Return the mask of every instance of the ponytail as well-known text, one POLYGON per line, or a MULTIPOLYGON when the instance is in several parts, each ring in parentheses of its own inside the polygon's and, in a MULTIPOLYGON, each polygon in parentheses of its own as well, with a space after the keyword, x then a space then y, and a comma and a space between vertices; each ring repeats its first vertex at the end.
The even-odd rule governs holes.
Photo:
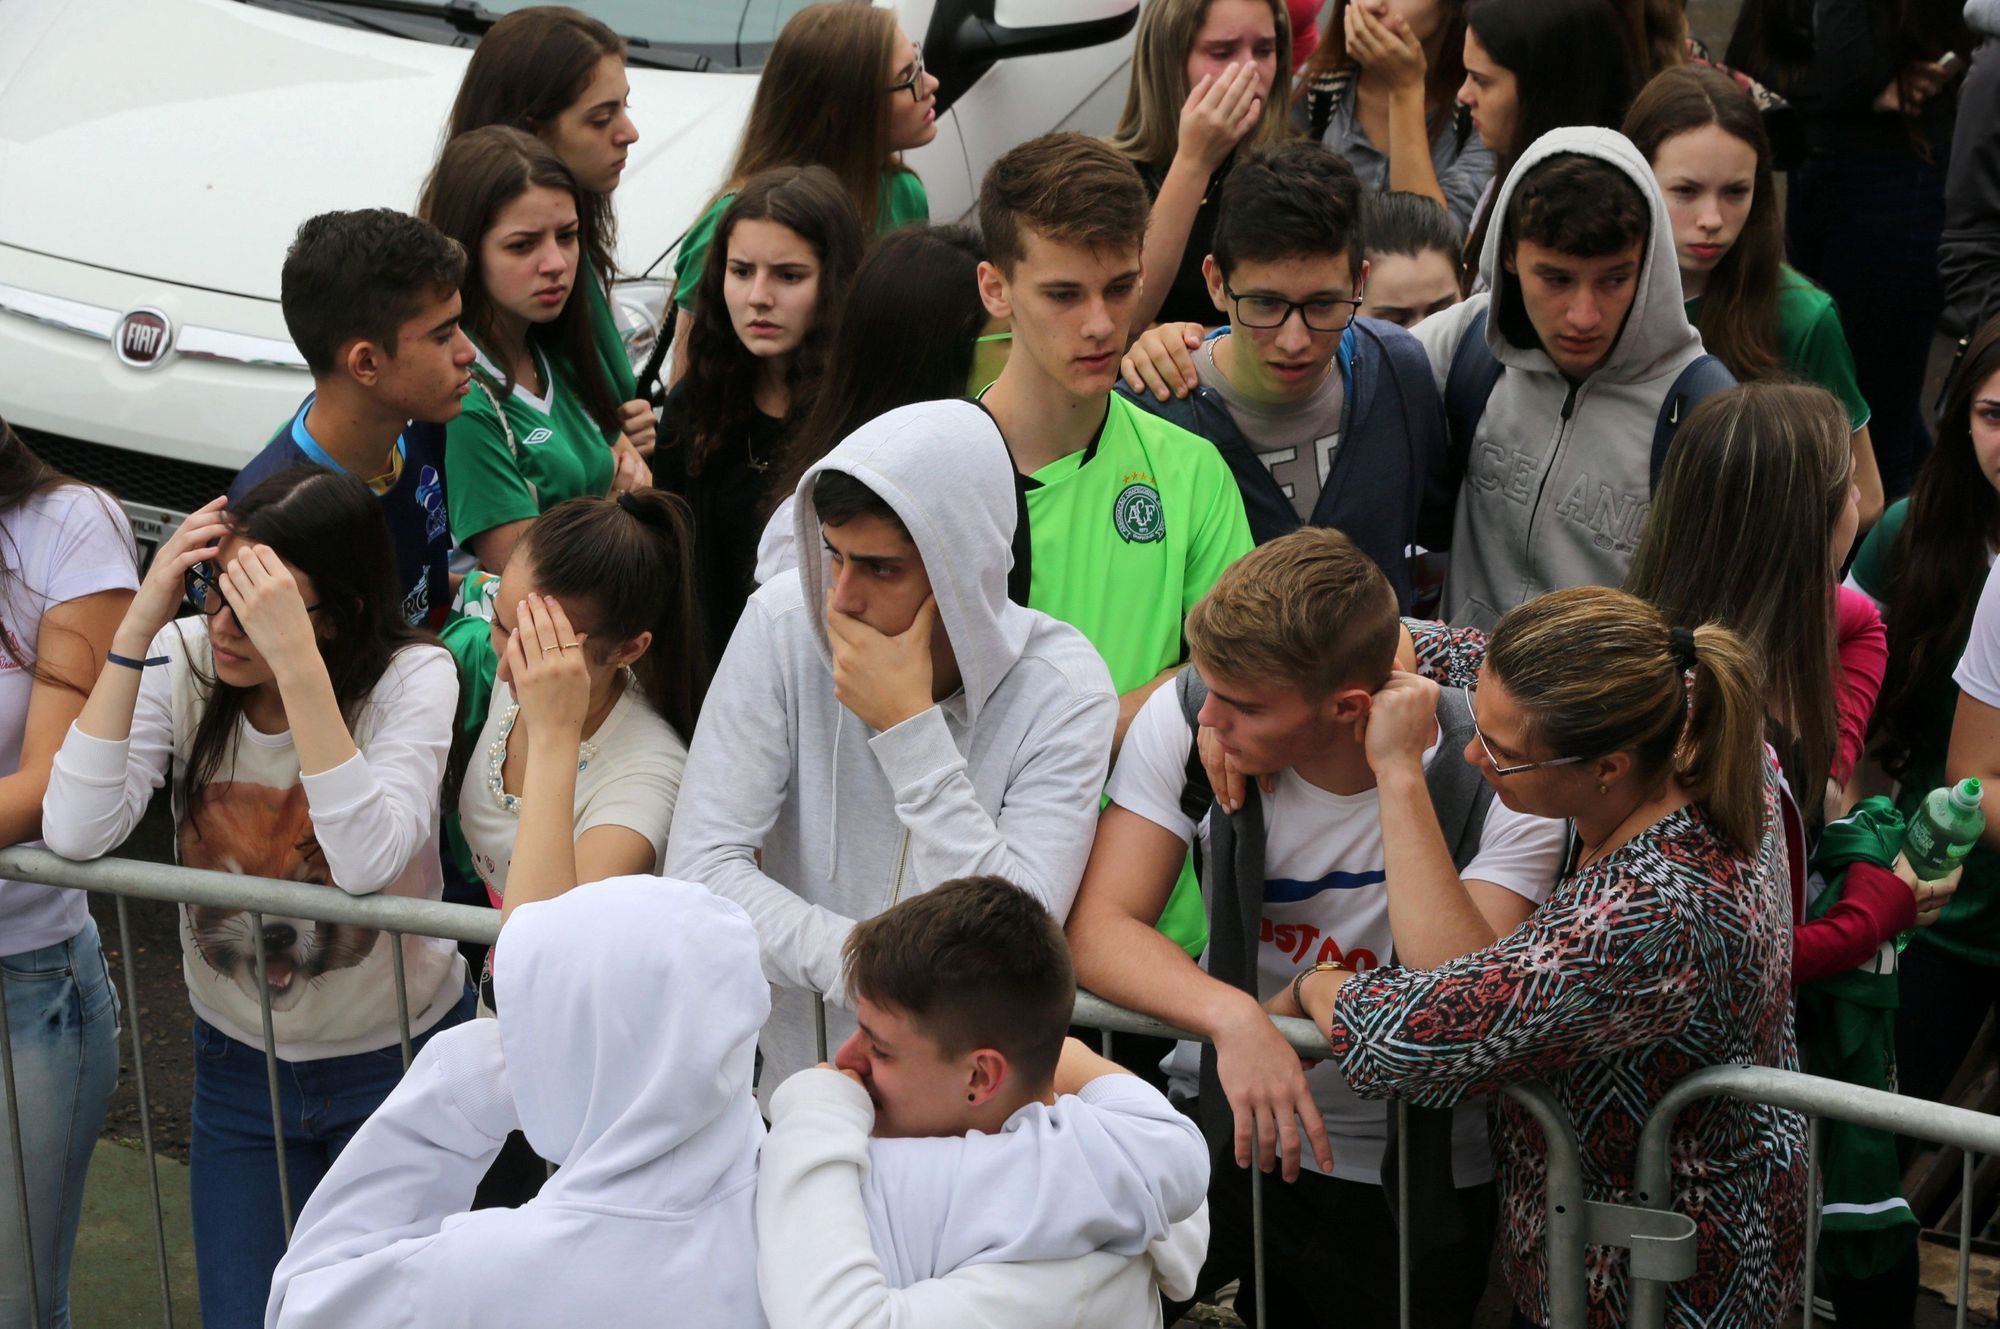
POLYGON ((647 702, 685 740, 692 735, 706 665, 694 588, 692 521, 685 501, 665 491, 646 487, 615 498, 579 497, 554 506, 531 526, 520 547, 532 561, 537 584, 545 595, 587 606, 594 625, 590 646, 606 650, 650 631, 652 644, 630 667, 647 702))
POLYGON ((1763 731, 1762 672, 1754 649, 1737 634, 1713 622, 1691 630, 1671 627, 1657 607, 1626 592, 1600 587, 1579 587, 1547 594, 1512 611, 1499 623, 1488 645, 1486 662, 1525 711, 1532 732, 1554 752, 1590 757, 1628 751, 1641 775, 1672 775, 1739 851, 1752 852, 1763 832, 1763 731))
MULTIPOLYGON (((1761 690, 1761 673, 1754 650, 1740 635, 1712 622, 1693 630, 1694 666, 1690 675, 1688 719, 1675 761, 1676 779, 1729 840, 1746 853, 1754 850, 1763 831, 1764 743, 1765 714, 1761 690)), ((1803 799, 1812 791, 1799 791, 1803 799)))

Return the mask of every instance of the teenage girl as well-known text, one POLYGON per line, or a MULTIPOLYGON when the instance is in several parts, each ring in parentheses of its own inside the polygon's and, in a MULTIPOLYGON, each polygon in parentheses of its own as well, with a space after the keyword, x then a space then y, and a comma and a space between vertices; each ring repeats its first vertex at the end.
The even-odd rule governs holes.
POLYGON ((1607 0, 1474 0, 1468 9, 1463 58, 1467 79, 1458 93, 1480 138, 1495 155, 1494 173, 1472 220, 1465 267, 1467 284, 1477 283, 1495 182, 1504 181, 1521 153, 1547 131, 1564 126, 1616 127, 1621 124, 1639 85, 1632 68, 1629 34, 1607 0))
POLYGON ((1455 96, 1464 81, 1465 0, 1336 0, 1327 36, 1307 68, 1307 83, 1295 118, 1314 136, 1348 160, 1368 191, 1411 191, 1447 207, 1462 228, 1468 223, 1494 171, 1493 153, 1479 138, 1455 96))
MULTIPOLYGON (((183 865, 307 883, 351 893, 440 898, 439 797, 457 690, 449 655, 400 616, 393 553, 380 503, 357 477, 301 465, 265 479, 225 513, 220 498, 195 511, 160 549, 115 632, 105 668, 55 758, 42 813, 48 847, 69 858, 90 859, 114 850, 140 821, 155 790, 171 778, 177 858, 183 865), (174 621, 185 596, 198 612, 174 621)), ((263 914, 260 945, 248 912, 191 905, 182 912, 183 967, 196 1017, 190 1189, 203 1322, 226 1329, 261 1326, 271 1275, 285 1247, 262 1021, 270 1010, 291 1205, 301 1207, 335 1156, 402 1076, 393 938, 371 929, 263 914)), ((474 998, 452 942, 408 934, 400 940, 409 1034, 416 1041, 471 1016, 474 998)))
POLYGON ((683 240, 675 263, 678 328, 675 346, 675 378, 685 372, 689 333, 707 262, 723 214, 735 193, 754 176, 777 167, 824 166, 847 192, 866 235, 929 221, 929 201, 918 176, 901 162, 901 153, 929 144, 936 137, 936 78, 925 70, 921 50, 898 26, 893 10, 863 4, 831 3, 807 6, 794 14, 780 31, 762 71, 743 138, 722 189, 683 240))
MULTIPOLYGON (((24 882, 0 881, 0 972, 17 1098, 0 1098, 0 1141, 18 1129, 26 1184, 15 1175, 12 1151, 0 1151, 0 1288, 0 1326, 67 1325, 69 1272, 91 1155, 118 1072, 119 1005, 84 893, 24 882), (28 1233, 20 1227, 19 1193, 28 1200, 28 1233)), ((33 844, 41 834, 43 797, 54 752, 83 706, 138 584, 130 526, 106 494, 55 472, 0 420, 0 844, 33 844)))
POLYGON ((650 487, 610 498, 574 498, 544 513, 515 545, 492 599, 492 641, 499 663, 489 709, 458 796, 460 822, 477 872, 495 906, 506 909, 612 876, 656 872, 672 817, 702 672, 685 504, 650 487), (565 833, 559 844, 524 861, 515 846, 532 799, 547 796, 563 809, 565 833), (544 640, 555 625, 572 647, 545 648, 544 640), (530 790, 539 772, 555 778, 530 790))
POLYGON ((1368 268, 1359 314, 1409 328, 1459 302, 1460 270, 1465 241, 1464 228, 1436 201, 1424 195, 1398 191, 1364 196, 1362 238, 1368 268))
POLYGON ((1669 210, 1689 320, 1699 328, 1705 349, 1721 358, 1740 383, 1783 377, 1819 385, 1835 395, 1847 412, 1864 529, 1881 517, 1883 496, 1869 428, 1870 411, 1857 383, 1854 359, 1832 298, 1786 264, 1768 142, 1762 118, 1751 97, 1732 77, 1711 67, 1689 63, 1664 71, 1644 87, 1624 122, 1624 132, 1651 163, 1669 210))
POLYGON ((824 166, 774 168, 747 181, 724 211, 715 232, 716 261, 705 266, 688 342, 689 368, 665 402, 659 484, 686 498, 694 514, 695 578, 709 659, 719 659, 754 584, 757 548, 771 473, 784 455, 788 433, 810 415, 836 325, 864 243, 862 226, 839 180, 824 166))
POLYGON ((640 455, 650 455, 656 433, 652 405, 638 398, 629 338, 652 330, 650 318, 630 318, 622 328, 609 299, 609 284, 616 279, 614 214, 609 197, 618 187, 638 131, 630 115, 624 39, 600 20, 571 7, 550 5, 522 8, 502 16, 475 46, 446 125, 446 142, 489 124, 522 129, 542 139, 569 169, 580 188, 595 197, 589 229, 580 234, 582 257, 577 283, 587 303, 593 338, 619 409, 621 430, 640 455))
POLYGON ((1152 0, 1141 9, 1126 101, 1109 144, 1135 164, 1154 201, 1142 259, 1143 284, 1130 329, 1134 337, 1152 322, 1212 322, 1216 315, 1202 273, 1202 260, 1210 249, 1222 178, 1237 148, 1288 138, 1292 40, 1290 24, 1281 0, 1152 0))
POLYGON ((846 298, 811 415, 794 431, 770 477, 768 502, 773 506, 758 547, 755 579, 759 585, 797 566, 793 524, 794 493, 802 474, 856 428, 898 406, 965 395, 976 396, 998 375, 998 367, 979 352, 1005 345, 1006 332, 992 332, 975 280, 984 249, 975 233, 961 225, 906 229, 883 238, 860 264, 846 298))
POLYGON ((598 496, 650 482, 644 462, 612 448, 621 436, 619 406, 593 339, 586 301, 578 297, 583 235, 589 232, 597 203, 546 145, 526 132, 490 125, 449 142, 424 187, 419 214, 467 250, 462 326, 474 345, 473 385, 459 417, 447 424, 446 477, 453 537, 489 570, 503 569, 512 545, 539 512, 572 496, 598 496))

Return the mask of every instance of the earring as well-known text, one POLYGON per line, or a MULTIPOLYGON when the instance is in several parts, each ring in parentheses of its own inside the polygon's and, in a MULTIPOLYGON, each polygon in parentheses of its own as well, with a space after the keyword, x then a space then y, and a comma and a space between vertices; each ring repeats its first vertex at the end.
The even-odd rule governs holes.
POLYGON ((1600 795, 1608 794, 1608 785, 1601 782, 1597 785, 1597 789, 1600 795))
POLYGON ((967 1100, 970 1103, 975 1101, 976 1095, 972 1093, 968 1093, 967 1100))

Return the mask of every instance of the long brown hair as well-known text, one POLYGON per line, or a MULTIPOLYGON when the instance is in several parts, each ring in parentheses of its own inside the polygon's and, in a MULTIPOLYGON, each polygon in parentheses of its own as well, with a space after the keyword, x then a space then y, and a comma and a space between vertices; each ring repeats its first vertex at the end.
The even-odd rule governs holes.
MULTIPOLYGON (((110 497, 102 491, 57 471, 31 450, 5 419, 0 418, 0 514, 11 513, 32 499, 68 485, 89 489, 93 497, 111 513, 118 513, 110 497)), ((35 682, 53 685, 84 695, 88 692, 87 681, 47 672, 35 656, 24 647, 10 625, 0 621, 0 651, 15 666, 28 674, 35 682)), ((21 579, 19 554, 9 533, 0 530, 0 584, 18 585, 32 597, 36 591, 21 579)), ((127 527, 122 513, 115 517, 120 528, 127 527)), ((38 643, 46 626, 36 630, 38 643)))
POLYGON ((1757 654, 1739 635, 1713 622, 1692 629, 1694 667, 1685 672, 1672 644, 1672 626, 1657 607, 1624 591, 1592 586, 1552 591, 1503 616, 1489 641, 1485 663, 1523 709, 1532 735, 1557 755, 1593 758, 1628 751, 1641 777, 1673 777, 1739 852, 1754 853, 1764 829, 1764 722, 1757 654))
POLYGON ((801 8, 784 24, 766 59, 739 146, 720 196, 739 190, 753 177, 777 167, 822 166, 831 172, 847 194, 866 232, 872 233, 877 223, 881 177, 886 170, 905 170, 890 149, 887 86, 900 29, 894 11, 859 3, 822 3, 801 8))
POLYGON ((1669 139, 1713 125, 1752 148, 1757 158, 1749 213, 1739 237, 1710 274, 1696 320, 1705 349, 1719 357, 1740 382, 1772 378, 1782 366, 1778 303, 1783 274, 1784 241, 1773 181, 1771 149, 1761 117, 1749 93, 1727 75, 1706 65, 1682 64, 1654 76, 1636 98, 1624 124, 1624 132, 1651 164, 1669 139))
MULTIPOLYGON (((482 241, 503 208, 535 186, 566 192, 576 203, 580 235, 586 234, 602 202, 578 185, 566 166, 544 142, 525 131, 490 124, 448 142, 423 189, 418 214, 463 247, 469 260, 462 290, 462 325, 475 342, 494 347, 495 309, 484 280, 481 263, 482 241)), ((609 435, 619 428, 619 404, 609 384, 597 347, 578 273, 571 294, 554 320, 529 326, 528 341, 550 353, 574 384, 591 419, 609 435)), ((510 370, 501 391, 513 390, 510 370)))
POLYGON ((615 498, 583 496, 556 505, 532 523, 514 552, 530 560, 541 593, 587 607, 591 636, 586 652, 607 652, 647 631, 653 635, 649 648, 630 666, 646 702, 686 740, 693 736, 700 683, 707 675, 692 564, 692 518, 683 499, 659 489, 643 488, 615 498))
MULTIPOLYGON (((1192 88, 1186 73, 1189 51, 1213 0, 1147 0, 1140 13, 1125 104, 1108 144, 1137 164, 1164 169, 1177 151, 1179 118, 1192 88)), ((1258 126, 1238 145, 1240 149, 1289 137, 1293 41, 1287 9, 1282 0, 1266 0, 1274 18, 1277 48, 1275 73, 1258 126)))
MULTIPOLYGON (((549 131, 557 117, 585 93, 599 64, 605 56, 625 57, 625 41, 604 22, 568 6, 542 5, 515 10, 495 22, 474 49, 447 120, 445 143, 479 128, 496 125, 520 129, 540 137, 549 131)), ((592 209, 589 219, 580 216, 583 249, 596 276, 608 283, 615 275, 615 215, 608 203, 592 209)))
POLYGON ((778 167, 746 181, 721 216, 698 284, 684 385, 676 389, 685 420, 686 474, 697 475, 704 460, 727 441, 741 439, 754 417, 758 359, 741 343, 724 296, 730 237, 736 225, 748 220, 767 220, 783 225, 810 245, 821 262, 813 324, 791 356, 787 377, 790 394, 788 422, 809 417, 831 339, 864 246, 863 230, 850 201, 833 173, 823 166, 778 167))
POLYGON ((1685 0, 1613 0, 1629 31, 1635 70, 1642 82, 1687 61, 1685 0))
POLYGON ((1809 811, 1831 772, 1837 739, 1834 678, 1838 669, 1833 621, 1836 579, 1828 552, 1851 485, 1851 448, 1846 413, 1830 394, 1814 386, 1766 383, 1740 386, 1707 398, 1685 420, 1662 472, 1624 589, 1658 607, 1670 623, 1691 629, 1709 621, 1729 627, 1757 646, 1764 663, 1766 705, 1789 782, 1809 811))
POLYGON ((1980 389, 2000 371, 2000 315, 1975 332, 1950 382, 1935 444, 1919 470, 1896 544, 1883 600, 1888 630, 1889 664, 1874 718, 1874 754, 1892 774, 1903 774, 1913 758, 1935 741, 1934 720, 1939 693, 1949 695, 1952 671, 1965 644, 1992 550, 2000 549, 2000 494, 1982 469, 1971 438, 1971 413, 1980 389))
MULTIPOLYGON (((1463 44, 1468 0, 1436 0, 1445 15, 1440 33, 1439 58, 1427 69, 1425 94, 1426 116, 1438 109, 1451 111, 1458 127, 1469 132, 1469 119, 1458 113, 1455 94, 1464 81, 1463 44)), ((1350 67, 1344 28, 1345 11, 1352 0, 1333 0, 1328 20, 1320 41, 1310 56, 1300 81, 1302 91, 1316 80, 1350 67)))

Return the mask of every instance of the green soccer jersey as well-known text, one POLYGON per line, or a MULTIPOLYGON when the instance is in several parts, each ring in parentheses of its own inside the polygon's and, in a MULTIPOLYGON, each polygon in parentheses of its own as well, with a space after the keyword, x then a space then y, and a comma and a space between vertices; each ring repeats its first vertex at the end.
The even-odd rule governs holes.
MULTIPOLYGON (((675 304, 682 310, 692 310, 708 250, 722 214, 736 195, 729 193, 718 198, 693 225, 683 240, 675 260, 675 304)), ((877 205, 876 235, 881 235, 905 225, 929 222, 928 197, 919 177, 908 169, 896 167, 884 172, 880 181, 877 205)))
POLYGON ((515 520, 530 520, 557 503, 582 495, 601 496, 609 491, 615 467, 611 447, 616 433, 605 431, 591 418, 562 363, 535 351, 546 391, 538 399, 517 383, 511 392, 503 392, 504 376, 482 351, 477 356, 473 389, 466 395, 461 415, 446 426, 446 482, 453 539, 461 546, 480 533, 515 520))
MULTIPOLYGON (((1090 447, 1043 467, 1025 480, 1031 558, 1029 605, 1079 629, 1102 654, 1120 694, 1141 686, 1184 659, 1182 627, 1186 613, 1233 561, 1254 547, 1241 496, 1228 465, 1212 444, 1112 394, 1102 431, 1090 447)), ((1158 927, 1192 955, 1206 947, 1205 911, 1190 868, 1185 867, 1158 927)))
POLYGON ((578 281, 585 292, 593 339, 597 346, 613 393, 623 403, 637 397, 636 374, 612 310, 606 286, 595 273, 586 257, 581 261, 578 281))

